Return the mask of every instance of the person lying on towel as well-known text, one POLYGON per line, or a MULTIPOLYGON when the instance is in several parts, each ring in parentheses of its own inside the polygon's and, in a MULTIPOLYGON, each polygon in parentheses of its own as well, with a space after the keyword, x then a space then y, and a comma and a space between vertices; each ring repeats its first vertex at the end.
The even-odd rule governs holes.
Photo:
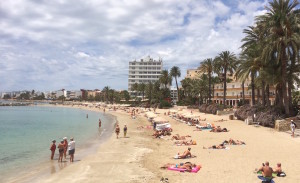
POLYGON ((177 141, 173 144, 180 145, 196 145, 197 144, 196 141, 192 140, 188 141, 177 141))
POLYGON ((221 144, 217 146, 215 145, 211 146, 207 148, 205 147, 202 148, 205 149, 226 149, 225 145, 223 144, 221 144))
POLYGON ((166 169, 170 167, 174 167, 183 169, 187 169, 186 170, 184 170, 189 172, 193 169, 192 168, 196 167, 196 164, 194 164, 190 162, 187 162, 178 164, 169 163, 159 168, 166 169))

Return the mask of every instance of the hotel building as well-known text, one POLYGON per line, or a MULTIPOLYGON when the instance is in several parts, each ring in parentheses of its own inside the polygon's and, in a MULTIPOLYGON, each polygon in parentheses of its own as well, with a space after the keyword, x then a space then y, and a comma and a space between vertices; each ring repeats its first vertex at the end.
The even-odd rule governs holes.
POLYGON ((128 90, 130 94, 132 93, 132 89, 131 88, 134 83, 139 83, 137 84, 143 83, 148 84, 146 83, 158 81, 160 76, 163 69, 163 63, 161 59, 160 59, 157 61, 152 58, 149 56, 145 58, 140 60, 141 61, 130 61, 129 64, 128 84, 128 90))

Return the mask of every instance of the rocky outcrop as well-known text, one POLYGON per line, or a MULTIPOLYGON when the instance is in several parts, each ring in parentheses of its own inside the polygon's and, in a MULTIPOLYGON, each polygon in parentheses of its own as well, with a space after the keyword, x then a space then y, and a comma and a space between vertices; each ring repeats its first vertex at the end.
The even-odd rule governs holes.
POLYGON ((261 125, 270 127, 274 127, 275 125, 275 120, 282 119, 283 119, 283 116, 281 112, 282 111, 275 107, 266 107, 258 105, 254 106, 246 105, 244 105, 237 110, 234 115, 240 120, 244 120, 250 116, 251 117, 253 117, 254 121, 255 122, 259 122, 261 125), (255 118, 254 116, 255 113, 255 118))
POLYGON ((207 105, 209 104, 204 104, 200 106, 199 109, 200 112, 212 114, 217 114, 218 109, 219 110, 223 110, 223 107, 219 105, 215 104, 207 105))

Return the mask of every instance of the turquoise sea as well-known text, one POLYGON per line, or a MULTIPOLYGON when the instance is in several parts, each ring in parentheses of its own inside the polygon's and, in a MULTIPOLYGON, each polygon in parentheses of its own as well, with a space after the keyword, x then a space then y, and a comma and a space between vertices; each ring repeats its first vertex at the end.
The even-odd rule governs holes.
MULTIPOLYGON (((0 107, 0 182, 4 182, 11 177, 21 174, 25 175, 29 170, 33 170, 37 167, 42 167, 47 170, 47 166, 51 166, 51 171, 53 171, 53 162, 57 163, 56 160, 50 161, 50 152, 49 148, 52 140, 56 140, 58 146, 58 142, 64 137, 68 138, 73 137, 76 143, 75 163, 83 157, 89 152, 96 150, 99 144, 109 137, 114 127, 115 121, 113 116, 104 114, 99 112, 95 112, 73 108, 38 106, 28 106, 24 107, 0 107), (102 123, 102 127, 98 129, 98 121, 100 117, 102 123), (85 149, 84 152, 80 150, 85 149)), ((58 159, 58 151, 57 149, 54 159, 58 159)), ((39 169, 31 172, 39 173, 39 169)))

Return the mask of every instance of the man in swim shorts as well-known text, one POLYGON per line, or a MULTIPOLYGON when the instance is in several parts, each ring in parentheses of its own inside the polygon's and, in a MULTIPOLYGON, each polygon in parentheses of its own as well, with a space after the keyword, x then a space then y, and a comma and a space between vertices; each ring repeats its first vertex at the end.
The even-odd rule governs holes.
POLYGON ((75 142, 73 137, 69 139, 71 140, 70 141, 68 145, 68 149, 70 157, 70 162, 73 162, 74 158, 75 150, 75 142))
POLYGON ((267 160, 267 163, 266 161, 264 165, 263 163, 263 166, 257 171, 262 171, 262 173, 263 177, 272 178, 273 169, 269 166, 269 162, 267 160))

